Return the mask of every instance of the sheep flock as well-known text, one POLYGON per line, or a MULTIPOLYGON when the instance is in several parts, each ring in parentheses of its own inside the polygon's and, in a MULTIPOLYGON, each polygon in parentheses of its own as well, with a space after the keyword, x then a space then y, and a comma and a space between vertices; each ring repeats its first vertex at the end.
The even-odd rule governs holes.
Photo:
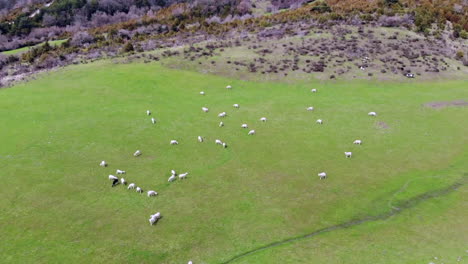
MULTIPOLYGON (((151 189, 146 185, 144 189, 133 182, 128 184, 126 179, 122 177, 120 178, 114 175, 109 175, 108 179, 112 182, 111 187, 114 187, 118 185, 126 186, 127 191, 131 190, 139 194, 143 193, 145 189, 151 189)), ((218 138, 219 139, 209 139, 204 136, 199 135, 199 136, 194 135, 193 140, 196 138, 199 143, 213 142, 217 145, 222 146, 223 149, 227 148, 227 143, 218 138)), ((183 180, 189 179, 189 172, 186 172, 178 174, 174 169, 171 169, 167 182, 170 184, 178 179, 183 180)), ((161 212, 157 212, 150 215, 148 220, 151 226, 157 224, 162 217, 161 212)), ((147 196, 149 198, 157 197, 159 193, 154 190, 146 190, 147 196)), ((216 114, 220 119, 225 120, 229 116, 226 111, 216 114)), ((150 110, 146 110, 146 115, 151 117, 150 119, 152 124, 156 124, 156 119, 152 116, 152 112, 150 110)), ((326 179, 328 176, 325 171, 322 171, 317 174, 320 180, 326 179)), ((102 167, 108 167, 113 164, 110 164, 106 160, 102 160, 98 165, 102 167)), ((115 174, 120 176, 127 175, 126 171, 120 169, 116 169, 115 174)), ((133 154, 134 159, 143 155, 142 150, 136 150, 133 154)), ((245 134, 249 136, 253 136, 257 134, 256 129, 251 129, 245 134)), ((362 145, 362 139, 356 139, 349 144, 362 145)), ((251 125, 255 126, 255 124, 248 125, 245 123, 239 125, 241 129, 251 128, 251 125)), ((348 151, 344 151, 345 158, 352 158, 352 152, 348 151)), ((170 139, 170 145, 179 145, 179 141, 175 139, 170 139)), ((264 123, 268 120, 263 116, 258 119, 257 122, 264 123)), ((378 116, 376 112, 370 111, 367 116, 374 117, 378 116)), ((209 111, 208 107, 204 106, 201 108, 204 113, 208 113, 209 111)), ((323 119, 317 119, 315 123, 322 125, 324 124, 323 119)), ((305 110, 315 112, 316 108, 309 106, 305 110)), ((224 127, 225 125, 224 121, 220 121, 218 127, 224 127)), ((231 105, 236 109, 240 108, 239 104, 236 103, 231 105)), ((231 91, 235 89, 230 85, 225 88, 231 91)), ((315 88, 310 91, 313 93, 317 93, 317 89, 315 88)), ((198 94, 205 96, 205 92, 202 91, 198 94)), ((131 179, 132 173, 129 173, 127 178, 131 179)), ((180 139, 181 144, 183 145, 185 139, 180 139)), ((263 125, 262 129, 266 127, 263 125)), ((334 122, 331 119, 330 122, 334 122)), ((189 263, 193 263, 190 260, 189 263)))

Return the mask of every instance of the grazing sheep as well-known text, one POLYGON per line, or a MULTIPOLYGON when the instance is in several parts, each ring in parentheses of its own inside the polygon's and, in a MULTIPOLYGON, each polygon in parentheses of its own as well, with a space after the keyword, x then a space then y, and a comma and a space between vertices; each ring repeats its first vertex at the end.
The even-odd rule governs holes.
POLYGON ((171 175, 168 180, 168 182, 172 182, 176 180, 176 175, 171 175))
POLYGON ((232 88, 231 85, 227 85, 226 88, 227 89, 231 89, 232 88))
POLYGON ((146 112, 148 116, 152 114, 151 113, 150 110, 147 110, 146 112))
POLYGON ((221 118, 226 116, 227 115, 226 112, 221 112, 223 113, 219 113, 218 116, 218 117, 222 117, 221 118))
POLYGON ((136 187, 135 183, 130 183, 127 188, 128 189, 134 189, 136 187))
POLYGON ((315 122, 318 124, 323 124, 323 121, 320 119, 319 119, 315 122))
POLYGON ((248 135, 254 135, 255 134, 255 130, 250 130, 248 133, 248 135))
POLYGON ((244 128, 248 128, 248 125, 246 124, 242 124, 241 127, 244 128))
POLYGON ((194 262, 190 261, 186 264, 194 264, 192 263, 194 262))
POLYGON ((239 104, 234 104, 233 107, 235 108, 239 108, 239 104))
POLYGON ((225 124, 221 121, 219 124, 219 127, 223 127, 224 125, 225 124))
POLYGON ((315 108, 311 106, 307 108, 307 111, 313 111, 314 109, 315 108))
POLYGON ((141 155, 142 154, 140 150, 138 150, 132 155, 136 157, 141 155))
POLYGON ((141 193, 144 191, 139 187, 136 187, 136 192, 141 193))
POLYGON ((155 213, 157 214, 150 215, 150 218, 157 218, 157 219, 161 218, 161 216, 160 212, 155 213))
POLYGON ((376 112, 369 112, 368 115, 371 116, 377 116, 376 112))
POLYGON ((154 225, 157 221, 159 219, 154 218, 150 218, 149 221, 150 225, 154 225))
POLYGON ((126 185, 127 183, 125 179, 123 178, 120 179, 122 185, 126 185))
POLYGON ((201 142, 199 143, 203 142, 203 138, 200 136, 198 136, 198 142, 201 142))
POLYGON ((110 187, 113 187, 117 185, 118 185, 119 181, 119 180, 116 176, 112 175, 109 175, 109 180, 113 181, 112 182, 112 186, 110 187))
POLYGON ((215 141, 216 144, 222 145, 223 143, 221 140, 217 139, 215 141))
POLYGON ((222 144, 223 148, 227 148, 227 144, 223 142, 222 144))
POLYGON ((317 92, 317 88, 316 90, 315 88, 311 90, 312 93, 316 93, 317 92))
POLYGON ((147 196, 149 197, 158 195, 157 194, 157 192, 153 191, 155 190, 151 190, 147 192, 147 196))
POLYGON ((318 173, 318 175, 320 178, 321 179, 325 179, 327 176, 325 172, 320 172, 322 173, 318 173))
POLYGON ((116 174, 124 174, 127 172, 122 170, 117 169, 116 172, 116 174))
POLYGON ((179 144, 177 140, 171 140, 170 143, 170 145, 178 145, 179 144))
POLYGON ((158 212, 155 214, 150 216, 149 223, 150 221, 150 225, 154 225, 161 217, 161 216, 160 212, 158 212))
POLYGON ((156 122, 155 118, 151 118, 152 125, 153 124, 157 123, 156 122))
POLYGON ((189 173, 187 172, 185 173, 179 174, 179 179, 185 179, 189 173))
POLYGON ((175 170, 171 170, 171 175, 177 175, 175 170))
POLYGON ((355 144, 361 145, 362 143, 362 141, 360 140, 356 140, 352 143, 355 144))
POLYGON ((267 118, 266 117, 262 117, 261 119, 260 117, 260 121, 265 122, 267 121, 267 118))
POLYGON ((210 110, 206 107, 202 107, 202 111, 206 113, 207 112, 210 110))
POLYGON ((350 158, 352 156, 352 152, 344 152, 344 153, 346 157, 346 158, 350 158))
POLYGON ((119 180, 118 179, 114 179, 112 183, 112 186, 110 187, 113 187, 119 184, 119 180))
POLYGON ((109 164, 107 164, 106 161, 101 161, 100 165, 98 166, 105 167, 109 164))
POLYGON ((205 95, 205 93, 206 92, 202 91, 201 90, 200 95, 205 95))

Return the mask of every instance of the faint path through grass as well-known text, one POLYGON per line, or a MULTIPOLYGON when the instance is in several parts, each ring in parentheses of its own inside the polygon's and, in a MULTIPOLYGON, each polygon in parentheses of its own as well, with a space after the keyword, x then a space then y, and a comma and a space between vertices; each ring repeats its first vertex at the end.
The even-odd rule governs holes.
MULTIPOLYGON (((465 173, 463 177, 457 182, 445 188, 430 191, 409 199, 401 203, 399 207, 394 207, 391 203, 392 199, 388 202, 392 209, 388 212, 373 216, 367 216, 360 219, 352 220, 344 223, 323 228, 310 233, 274 242, 245 252, 234 256, 225 261, 221 262, 223 264, 232 263, 237 260, 252 254, 275 247, 294 242, 296 241, 313 237, 323 233, 347 228, 359 225, 364 223, 381 220, 385 220, 407 209, 410 209, 422 202, 429 199, 440 197, 447 195, 454 191, 455 191, 466 183, 468 179, 468 173, 465 173)), ((411 180, 405 183, 392 197, 406 189, 411 180)))

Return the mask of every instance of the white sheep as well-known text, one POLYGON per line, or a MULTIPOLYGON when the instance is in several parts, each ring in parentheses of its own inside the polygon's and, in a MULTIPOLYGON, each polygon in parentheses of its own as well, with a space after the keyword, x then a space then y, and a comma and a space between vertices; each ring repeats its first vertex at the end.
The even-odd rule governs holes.
POLYGON ((344 153, 346 157, 346 158, 350 158, 352 156, 352 152, 344 152, 344 153))
POLYGON ((136 187, 136 192, 141 193, 144 191, 139 187, 136 187))
POLYGON ((135 189, 136 186, 135 183, 130 183, 127 188, 128 189, 135 189))
POLYGON ((171 170, 171 175, 177 175, 176 171, 175 170, 171 170))
POLYGON ((112 187, 113 187, 119 184, 119 180, 116 176, 112 175, 109 175, 109 180, 113 181, 112 182, 112 187))
POLYGON ((218 117, 222 117, 221 118, 226 116, 227 115, 226 112, 222 112, 218 114, 218 117))
POLYGON ((313 111, 314 109, 315 108, 311 106, 307 108, 307 111, 313 111))
POLYGON ((122 170, 117 169, 116 172, 116 174, 124 174, 127 172, 122 170))
POLYGON ((219 124, 219 127, 223 127, 224 125, 225 124, 221 121, 219 124))
POLYGON ((319 119, 315 122, 318 124, 323 124, 323 120, 319 119))
POLYGON ((254 135, 255 134, 255 130, 250 130, 248 133, 248 135, 254 135))
POLYGON ((267 118, 266 117, 262 117, 261 116, 260 121, 265 122, 267 121, 267 118))
POLYGON ((98 166, 104 167, 108 166, 107 165, 106 161, 101 161, 100 165, 98 166))
POLYGON ((362 143, 362 141, 360 140, 356 140, 352 143, 355 144, 361 145, 362 143))
POLYGON ((370 112, 369 111, 368 116, 377 116, 376 112, 370 112))
POLYGON ((150 218, 157 218, 157 219, 161 218, 161 216, 160 212, 155 213, 157 214, 150 215, 150 218))
POLYGON ((200 95, 205 95, 205 92, 204 91, 200 91, 200 95))
POLYGON ((215 141, 216 144, 222 145, 223 143, 221 140, 217 139, 215 141))
POLYGON ((149 221, 150 225, 154 225, 157 221, 159 219, 154 218, 150 218, 149 221))
POLYGON ((126 185, 127 183, 125 179, 123 178, 120 179, 122 185, 126 185))
POLYGON ((140 150, 138 150, 132 155, 136 157, 141 155, 142 154, 140 150))
POLYGON ((172 182, 176 180, 176 175, 175 174, 171 175, 168 179, 168 182, 172 182))
POLYGON ((152 125, 153 124, 157 123, 156 122, 156 119, 155 118, 151 118, 152 125))
POLYGON ((207 112, 210 110, 206 107, 202 107, 202 111, 206 113, 207 112))
POLYGON ((233 107, 235 108, 239 108, 239 104, 234 104, 233 107))
POLYGON ((150 221, 150 225, 154 225, 161 217, 161 216, 160 212, 159 212, 155 214, 150 216, 149 223, 150 221))
POLYGON ((186 264, 194 264, 192 263, 194 262, 190 261, 186 264))
POLYGON ((170 143, 170 145, 178 145, 179 144, 177 140, 171 140, 170 143))
POLYGON ((227 85, 226 88, 227 89, 231 89, 233 87, 231 85, 227 85))
POLYGON ((152 114, 151 113, 150 110, 147 110, 146 112, 148 116, 152 114))
POLYGON ((222 144, 223 148, 227 148, 227 145, 224 141, 222 144))
POLYGON ((315 88, 311 90, 312 93, 316 93, 317 92, 317 88, 316 90, 315 88))
POLYGON ((246 124, 242 124, 241 127, 244 128, 248 128, 248 125, 246 124))
POLYGON ((153 191, 155 190, 151 190, 147 192, 147 196, 149 197, 158 195, 157 194, 157 192, 153 191))
POLYGON ((201 142, 199 143, 203 142, 203 138, 200 136, 198 136, 198 142, 201 142))
POLYGON ((318 173, 318 175, 320 178, 321 179, 325 179, 327 176, 328 175, 324 172, 320 172, 322 173, 318 173))
POLYGON ((179 179, 185 179, 189 173, 187 172, 185 173, 179 174, 179 179))

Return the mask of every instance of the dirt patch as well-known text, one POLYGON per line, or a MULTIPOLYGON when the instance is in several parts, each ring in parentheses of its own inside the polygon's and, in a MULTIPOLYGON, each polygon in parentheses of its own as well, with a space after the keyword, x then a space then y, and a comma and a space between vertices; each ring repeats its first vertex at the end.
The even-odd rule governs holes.
POLYGON ((388 129, 390 128, 387 123, 383 122, 384 121, 380 121, 377 123, 377 127, 381 129, 388 129))
POLYGON ((438 109, 450 106, 454 106, 459 107, 468 106, 468 102, 464 100, 456 100, 452 101, 431 102, 423 104, 423 106, 428 107, 435 109, 438 109))

